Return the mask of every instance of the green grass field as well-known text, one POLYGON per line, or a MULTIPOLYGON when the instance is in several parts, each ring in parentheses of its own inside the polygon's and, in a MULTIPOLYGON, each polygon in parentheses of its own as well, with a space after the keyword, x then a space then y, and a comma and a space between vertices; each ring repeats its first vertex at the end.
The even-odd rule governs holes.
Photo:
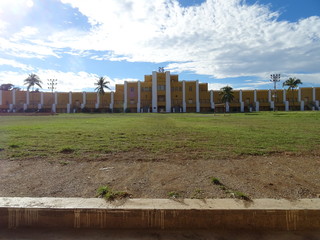
POLYGON ((62 114, 54 116, 0 116, 0 158, 20 159, 66 156, 76 158, 96 159, 102 157, 106 154, 128 151, 138 151, 142 153, 173 154, 187 155, 191 159, 205 158, 204 159, 236 157, 247 155, 266 155, 287 152, 295 154, 318 154, 320 143, 320 112, 263 112, 257 113, 221 114, 217 115, 209 114, 62 114))

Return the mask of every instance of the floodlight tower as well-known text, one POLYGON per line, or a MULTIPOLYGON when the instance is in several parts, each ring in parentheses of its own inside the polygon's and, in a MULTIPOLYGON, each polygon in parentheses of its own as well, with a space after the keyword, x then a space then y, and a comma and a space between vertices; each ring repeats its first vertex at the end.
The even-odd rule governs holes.
POLYGON ((277 82, 280 82, 280 74, 271 74, 270 77, 270 81, 274 83, 274 91, 273 96, 274 102, 274 106, 273 110, 275 111, 276 102, 277 98, 276 86, 277 82))

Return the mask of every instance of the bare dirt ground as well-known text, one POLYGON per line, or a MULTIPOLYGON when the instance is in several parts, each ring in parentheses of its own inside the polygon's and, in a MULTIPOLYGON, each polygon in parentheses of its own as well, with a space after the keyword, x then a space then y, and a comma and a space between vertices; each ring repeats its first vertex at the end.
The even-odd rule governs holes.
POLYGON ((233 194, 212 183, 210 177, 217 177, 229 190, 242 192, 251 198, 281 198, 294 199, 319 197, 320 191, 320 155, 310 156, 300 156, 285 154, 270 156, 248 156, 235 159, 189 160, 186 154, 162 154, 160 158, 155 155, 147 155, 143 152, 137 151, 105 155, 102 159, 92 160, 68 158, 68 154, 62 159, 49 158, 45 159, 36 159, 12 160, 0 159, 0 196, 5 197, 95 197, 97 189, 101 186, 107 185, 116 191, 125 191, 131 194, 133 198, 169 198, 169 192, 177 193, 182 198, 231 198, 233 194))

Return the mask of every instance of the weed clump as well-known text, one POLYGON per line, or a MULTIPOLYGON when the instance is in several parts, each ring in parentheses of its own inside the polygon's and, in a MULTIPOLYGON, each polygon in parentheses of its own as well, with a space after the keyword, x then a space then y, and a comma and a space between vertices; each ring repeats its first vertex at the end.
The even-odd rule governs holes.
POLYGON ((76 149, 74 149, 70 147, 66 147, 62 148, 59 152, 65 154, 70 154, 76 151, 74 150, 76 149))
POLYGON ((235 197, 236 198, 241 199, 247 201, 251 201, 250 197, 243 193, 242 192, 234 191, 233 193, 235 197))
POLYGON ((226 194, 230 194, 231 197, 244 200, 247 201, 252 201, 250 197, 242 192, 236 191, 228 187, 222 183, 221 183, 219 179, 214 177, 211 177, 211 182, 216 185, 219 185, 219 188, 225 192, 226 194))
POLYGON ((10 143, 9 148, 19 148, 19 145, 15 144, 11 144, 10 143))
POLYGON ((103 198, 104 198, 109 201, 112 201, 116 199, 121 199, 129 197, 132 195, 126 192, 120 191, 114 191, 108 186, 102 186, 98 188, 97 192, 97 196, 103 198))
POLYGON ((172 191, 168 193, 168 197, 175 199, 175 198, 179 198, 180 196, 180 194, 178 192, 172 191))
POLYGON ((211 180, 212 183, 216 185, 221 185, 222 186, 223 185, 218 178, 212 177, 211 180))
POLYGON ((64 166, 68 165, 70 162, 66 161, 60 161, 59 163, 64 166))

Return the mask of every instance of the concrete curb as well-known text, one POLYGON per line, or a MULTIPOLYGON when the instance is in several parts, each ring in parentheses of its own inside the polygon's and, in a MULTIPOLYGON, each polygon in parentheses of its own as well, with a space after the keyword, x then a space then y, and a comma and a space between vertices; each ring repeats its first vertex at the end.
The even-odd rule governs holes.
POLYGON ((40 227, 73 228, 124 229, 227 229, 270 230, 300 230, 320 230, 320 199, 303 199, 294 201, 270 199, 256 199, 251 202, 233 199, 209 199, 205 200, 191 199, 176 200, 164 199, 129 199, 121 201, 107 202, 103 199, 91 198, 86 199, 82 198, 0 198, 0 228, 40 227))

